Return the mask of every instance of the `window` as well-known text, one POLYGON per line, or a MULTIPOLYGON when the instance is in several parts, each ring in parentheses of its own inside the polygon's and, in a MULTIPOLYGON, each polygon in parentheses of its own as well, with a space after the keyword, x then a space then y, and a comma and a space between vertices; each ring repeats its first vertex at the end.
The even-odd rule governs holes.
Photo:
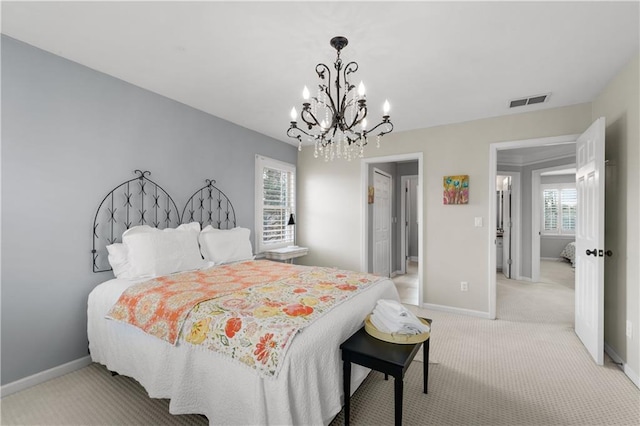
POLYGON ((574 235, 576 226, 577 192, 574 184, 547 184, 542 186, 543 211, 542 220, 542 235, 574 235))
POLYGON ((295 200, 296 186, 295 181, 296 169, 294 165, 256 155, 256 252, 260 253, 266 250, 278 248, 294 244, 294 225, 288 225, 290 215, 295 213, 295 200))

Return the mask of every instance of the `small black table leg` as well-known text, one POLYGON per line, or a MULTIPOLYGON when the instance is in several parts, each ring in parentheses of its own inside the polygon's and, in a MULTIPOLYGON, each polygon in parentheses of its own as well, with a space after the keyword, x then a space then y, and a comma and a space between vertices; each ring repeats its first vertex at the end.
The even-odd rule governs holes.
POLYGON ((396 376, 395 379, 395 426, 402 426, 402 416, 403 394, 403 378, 396 376))
POLYGON ((388 380, 388 375, 386 372, 384 375, 385 380, 388 380))
POLYGON ((350 386, 351 366, 351 362, 347 360, 343 360, 343 379, 344 401, 344 422, 345 426, 348 426, 350 423, 350 386))
POLYGON ((424 393, 427 394, 428 392, 428 381, 429 359, 429 347, 430 339, 428 339, 424 342, 423 347, 423 360, 424 358, 423 369, 424 393))

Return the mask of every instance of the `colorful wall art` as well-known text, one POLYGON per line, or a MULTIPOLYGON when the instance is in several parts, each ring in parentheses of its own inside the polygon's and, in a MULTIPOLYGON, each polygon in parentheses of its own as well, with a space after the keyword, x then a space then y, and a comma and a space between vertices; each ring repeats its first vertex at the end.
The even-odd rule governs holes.
POLYGON ((469 175, 456 175, 454 176, 444 176, 443 181, 443 185, 444 189, 443 194, 443 204, 468 204, 469 198, 469 175))

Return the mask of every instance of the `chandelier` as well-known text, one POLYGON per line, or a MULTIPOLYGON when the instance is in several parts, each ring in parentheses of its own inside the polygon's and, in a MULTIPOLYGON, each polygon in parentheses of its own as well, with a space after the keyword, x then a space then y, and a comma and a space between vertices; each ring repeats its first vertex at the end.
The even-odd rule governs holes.
POLYGON ((300 117, 303 122, 299 128, 297 122, 298 114, 294 106, 291 111, 291 123, 286 135, 299 141, 298 149, 302 150, 302 138, 314 143, 314 157, 321 157, 326 161, 343 158, 350 161, 355 158, 362 158, 364 154, 363 148, 368 142, 369 133, 376 135, 376 143, 379 148, 381 137, 394 129, 390 120, 388 100, 384 102, 382 121, 372 128, 367 129, 367 110, 365 88, 362 80, 357 88, 349 81, 350 75, 358 71, 358 64, 353 61, 344 65, 340 56, 341 50, 349 43, 345 37, 338 36, 331 39, 330 44, 337 50, 337 58, 334 64, 336 75, 332 89, 331 70, 327 65, 321 63, 316 66, 316 72, 321 81, 318 85, 317 96, 310 98, 310 92, 305 85, 303 92, 303 103, 300 117))

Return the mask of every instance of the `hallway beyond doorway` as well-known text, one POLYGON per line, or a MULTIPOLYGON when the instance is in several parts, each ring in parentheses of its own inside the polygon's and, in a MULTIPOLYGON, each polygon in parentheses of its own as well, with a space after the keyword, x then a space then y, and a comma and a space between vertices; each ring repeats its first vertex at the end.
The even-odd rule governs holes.
POLYGON ((407 273, 402 275, 398 275, 392 279, 398 291, 401 303, 405 303, 418 306, 419 305, 418 276, 418 262, 409 261, 407 264, 407 273))

